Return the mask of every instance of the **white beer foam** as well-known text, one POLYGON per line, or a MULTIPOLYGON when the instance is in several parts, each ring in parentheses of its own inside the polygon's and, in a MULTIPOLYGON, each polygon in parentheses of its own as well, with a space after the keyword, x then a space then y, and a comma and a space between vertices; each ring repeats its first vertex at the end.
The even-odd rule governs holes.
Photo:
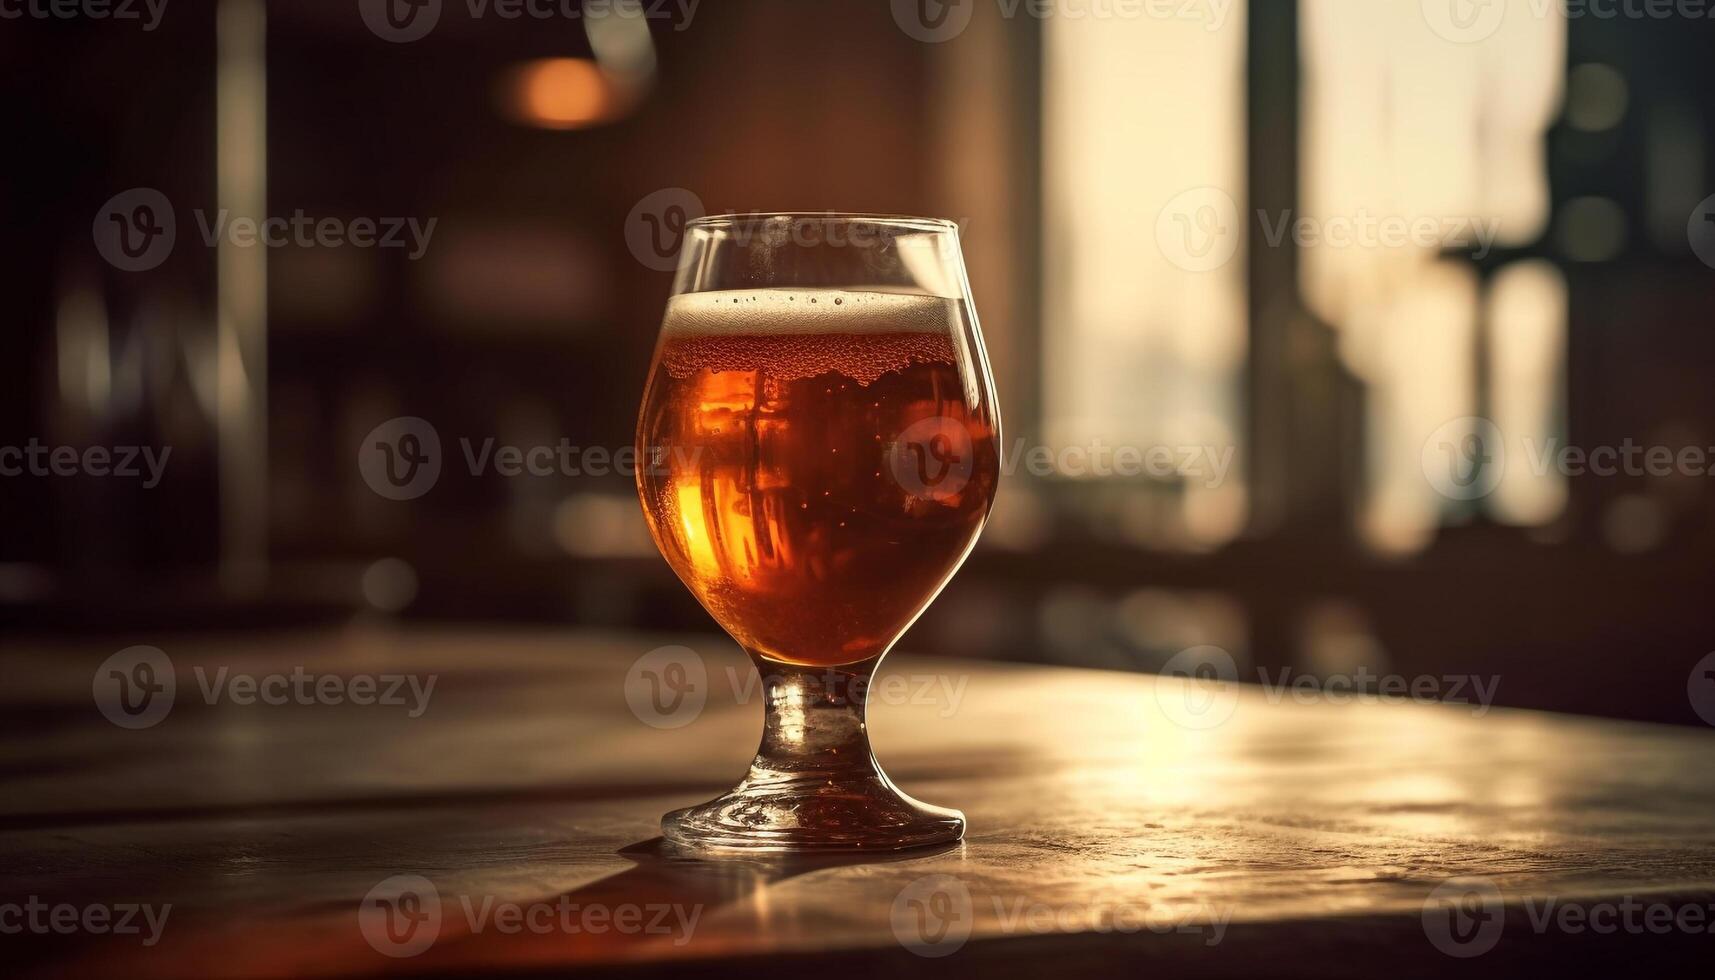
POLYGON ((935 296, 829 289, 771 289, 731 290, 680 294, 669 299, 662 333, 677 336, 771 336, 786 335, 915 333, 949 334, 957 316, 954 300, 935 296))

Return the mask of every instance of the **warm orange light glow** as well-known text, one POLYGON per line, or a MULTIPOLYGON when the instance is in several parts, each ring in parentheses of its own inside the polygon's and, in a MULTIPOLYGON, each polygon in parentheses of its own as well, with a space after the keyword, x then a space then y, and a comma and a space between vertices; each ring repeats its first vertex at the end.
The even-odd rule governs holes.
POLYGON ((510 117, 523 124, 552 129, 578 129, 610 121, 624 114, 630 103, 630 99, 622 97, 610 80, 593 61, 576 58, 550 58, 531 61, 515 67, 503 77, 501 89, 503 108, 510 117))
POLYGON ((690 482, 676 484, 677 511, 683 530, 682 543, 698 575, 714 576, 719 574, 721 566, 704 514, 700 486, 690 482))

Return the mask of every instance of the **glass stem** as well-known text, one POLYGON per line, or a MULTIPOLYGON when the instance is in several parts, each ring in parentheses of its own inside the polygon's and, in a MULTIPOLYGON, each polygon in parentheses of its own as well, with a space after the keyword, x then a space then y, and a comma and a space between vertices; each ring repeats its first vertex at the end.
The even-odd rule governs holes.
POLYGON ((765 697, 765 723, 761 743, 748 782, 785 780, 837 782, 878 776, 878 770, 870 747, 865 716, 870 679, 878 659, 834 667, 819 667, 781 664, 757 659, 765 697))
POLYGON ((697 848, 735 849, 765 852, 890 850, 950 843, 961 838, 966 822, 957 811, 926 805, 900 792, 881 771, 871 752, 865 714, 871 680, 879 658, 836 667, 784 665, 755 658, 765 699, 765 721, 762 741, 746 777, 737 788, 708 802, 669 813, 662 819, 663 834, 671 843, 697 848))

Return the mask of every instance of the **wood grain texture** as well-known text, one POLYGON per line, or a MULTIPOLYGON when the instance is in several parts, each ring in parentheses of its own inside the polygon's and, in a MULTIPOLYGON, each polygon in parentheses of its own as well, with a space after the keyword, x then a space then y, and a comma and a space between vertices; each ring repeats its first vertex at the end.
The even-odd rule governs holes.
POLYGON ((1686 913, 1715 903, 1715 733, 1496 709, 1368 701, 1298 703, 1253 685, 1187 691, 1177 680, 1091 671, 890 658, 870 716, 876 754, 901 787, 923 801, 964 809, 971 829, 964 844, 940 852, 830 860, 701 859, 667 852, 656 839, 659 815, 726 789, 750 758, 762 713, 748 662, 724 640, 576 633, 352 630, 158 640, 179 678, 173 710, 157 727, 125 732, 94 709, 90 678, 117 646, 8 641, 3 657, 8 738, 0 754, 0 902, 172 904, 158 943, 145 947, 137 937, 21 934, 0 937, 22 969, 149 976, 602 971, 653 973, 688 964, 720 975, 790 967, 840 975, 986 973, 1155 965, 1187 976, 1436 974, 1473 968, 1497 974, 1544 962, 1684 965, 1715 951, 1715 935, 1680 925, 1661 935, 1536 925, 1549 899, 1586 908, 1634 902, 1686 913), (233 675, 412 675, 435 686, 416 718, 410 705, 205 703, 204 687, 224 666, 233 675), (663 643, 687 643, 706 664, 706 706, 682 728, 646 725, 626 701, 627 673, 638 656, 663 643), (359 909, 371 888, 402 873, 428 878, 441 902, 434 941, 417 956, 382 956, 360 928, 359 909), (1451 959, 1430 940, 1438 884, 1477 875, 1505 902, 1478 911, 1501 922, 1501 941, 1481 958, 1451 959), (589 915, 639 914, 626 929, 584 930, 589 915), (526 918, 515 933, 502 928, 508 906, 526 918))

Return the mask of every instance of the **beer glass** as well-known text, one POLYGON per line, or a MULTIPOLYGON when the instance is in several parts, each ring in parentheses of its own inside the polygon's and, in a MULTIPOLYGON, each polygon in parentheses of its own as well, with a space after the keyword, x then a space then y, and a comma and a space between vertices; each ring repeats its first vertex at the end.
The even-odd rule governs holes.
POLYGON ((990 509, 999 473, 999 417, 954 224, 942 220, 845 214, 776 214, 701 217, 688 223, 637 428, 639 494, 655 541, 673 569, 720 625, 748 652, 762 677, 766 714, 761 745, 744 781, 722 797, 663 817, 665 838, 692 848, 779 851, 888 850, 954 841, 964 833, 962 813, 917 802, 899 791, 877 765, 868 742, 864 711, 869 680, 881 658, 941 590, 972 548, 990 509))

